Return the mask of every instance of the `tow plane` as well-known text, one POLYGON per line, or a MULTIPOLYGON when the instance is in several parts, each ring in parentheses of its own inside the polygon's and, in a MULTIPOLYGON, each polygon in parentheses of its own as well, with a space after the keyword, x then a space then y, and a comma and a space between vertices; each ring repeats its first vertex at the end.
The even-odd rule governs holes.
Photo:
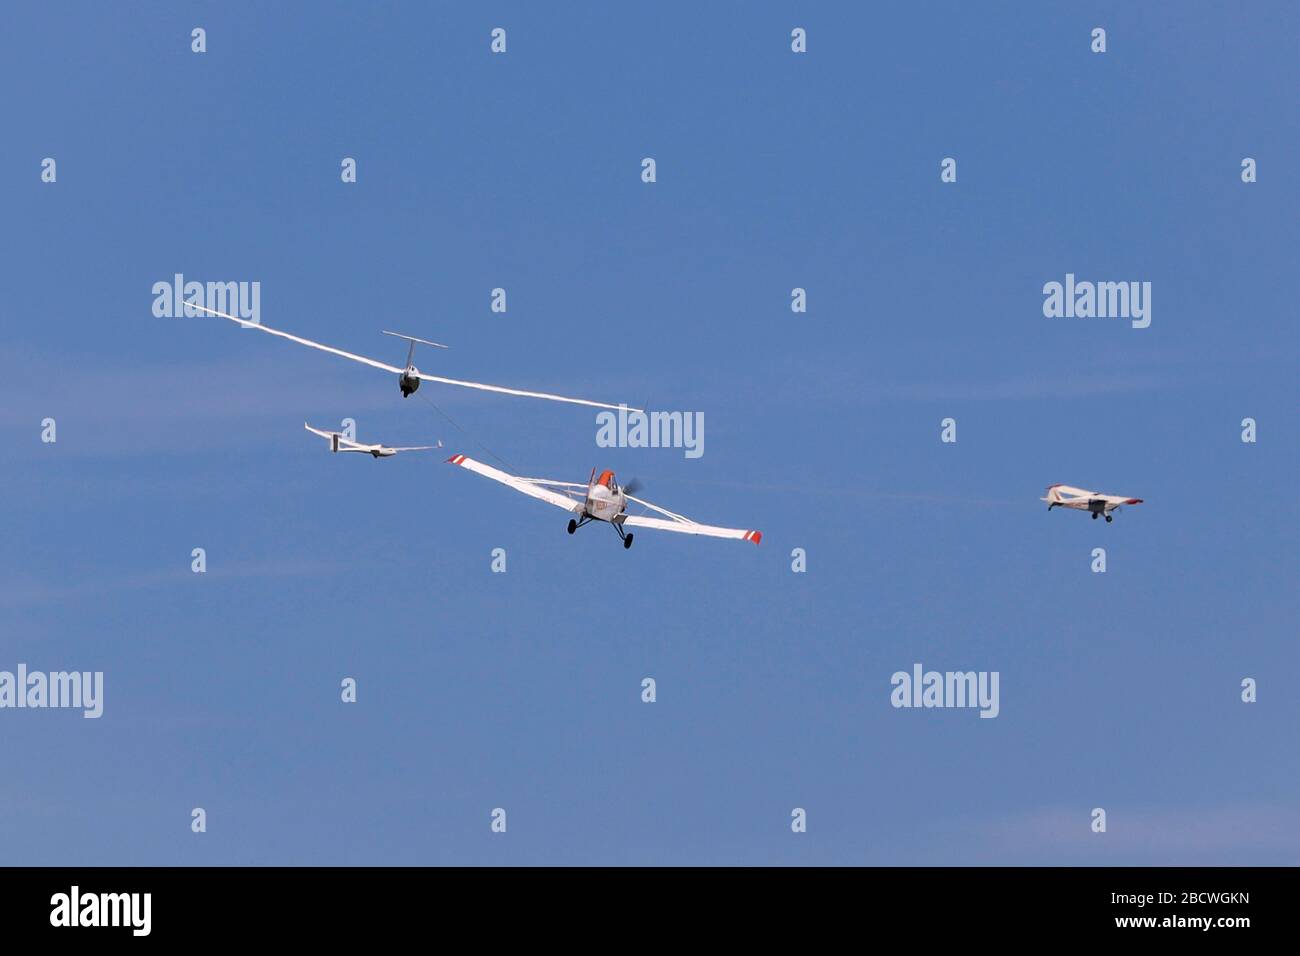
POLYGON ((1113 513, 1125 505, 1143 504, 1143 499, 1101 494, 1083 489, 1061 484, 1055 484, 1047 488, 1046 495, 1041 500, 1048 502, 1048 510, 1059 507, 1090 512, 1094 521, 1101 515, 1109 524, 1113 519, 1113 513))
POLYGON ((441 440, 434 446, 421 446, 391 447, 380 444, 363 444, 348 439, 338 432, 323 431, 304 423, 305 429, 314 434, 327 439, 330 443, 330 449, 332 453, 347 452, 367 453, 376 459, 391 457, 400 452, 431 450, 442 447, 441 440))
POLYGON ((287 340, 395 374, 403 397, 408 397, 418 389, 421 381, 428 381, 509 395, 617 410, 622 406, 545 393, 435 376, 420 371, 413 363, 416 344, 421 344, 445 350, 446 345, 387 330, 384 334, 402 339, 410 343, 405 366, 399 367, 317 342, 226 313, 211 309, 192 301, 186 301, 183 305, 211 315, 228 319, 246 328, 250 327, 287 340))
POLYGON ((634 479, 624 486, 618 484, 613 472, 606 470, 597 475, 594 467, 587 484, 515 476, 460 454, 448 458, 449 462, 501 483, 521 493, 556 506, 572 514, 567 526, 569 535, 592 521, 602 521, 613 525, 626 550, 632 546, 634 534, 624 528, 643 528, 748 541, 758 544, 762 537, 761 531, 718 527, 699 523, 633 496, 640 486, 634 479), (628 515, 626 509, 630 501, 663 516, 628 515))

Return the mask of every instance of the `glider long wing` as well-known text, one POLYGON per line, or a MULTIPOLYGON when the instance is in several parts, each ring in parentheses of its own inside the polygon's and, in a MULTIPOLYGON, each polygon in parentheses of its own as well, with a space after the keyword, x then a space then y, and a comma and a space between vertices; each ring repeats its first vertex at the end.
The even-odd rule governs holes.
MULTIPOLYGON (((624 406, 603 403, 545 393, 517 389, 434 376, 420 371, 417 376, 422 380, 522 397, 533 398, 607 409, 619 409, 624 406)), ((643 411, 640 409, 633 409, 629 407, 627 411, 643 411)))
POLYGON ((287 340, 355 361, 396 374, 401 374, 403 369, 375 360, 294 335, 259 323, 255 323, 187 301, 185 306, 216 316, 231 320, 246 328, 250 327, 287 340))
POLYGON ((324 431, 313 427, 304 422, 305 429, 314 434, 331 441, 336 434, 338 434, 338 451, 369 451, 371 446, 363 446, 358 443, 349 440, 342 436, 342 434, 324 431))
MULTIPOLYGON (((256 323, 191 302, 185 302, 185 306, 216 316, 226 318, 246 328, 251 327, 275 336, 312 348, 396 374, 400 375, 405 369, 320 343, 276 329, 260 323, 256 323)), ((618 410, 622 406, 551 394, 442 377, 419 372, 417 377, 422 380, 515 396, 547 400, 593 407, 618 410)), ((642 411, 628 407, 628 411, 642 411)))

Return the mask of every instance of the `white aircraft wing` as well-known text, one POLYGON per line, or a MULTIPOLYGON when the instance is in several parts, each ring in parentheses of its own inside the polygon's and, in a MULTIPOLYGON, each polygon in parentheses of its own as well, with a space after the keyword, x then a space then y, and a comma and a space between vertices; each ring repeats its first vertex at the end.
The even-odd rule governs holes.
POLYGON ((627 495, 628 500, 649 508, 665 516, 665 519, 646 516, 625 516, 620 519, 622 524, 676 532, 751 541, 756 544, 761 542, 762 532, 756 530, 732 529, 700 524, 682 516, 669 511, 642 499, 627 495))
POLYGON ((442 447, 440 442, 437 446, 419 446, 397 447, 393 447, 388 450, 395 452, 401 452, 423 450, 433 450, 442 447))
POLYGON ((1086 498, 1099 497, 1095 492, 1075 487, 1064 485, 1054 485, 1048 489, 1050 493, 1053 489, 1060 494, 1072 497, 1081 497, 1086 498))
MULTIPOLYGON (((544 393, 453 379, 431 375, 423 372, 418 372, 418 379, 522 397, 541 399, 605 409, 619 409, 623 406, 561 396, 549 393, 544 393)), ((644 410, 627 407, 628 412, 639 412, 644 410)))
POLYGON ((506 485, 522 493, 574 513, 582 511, 582 503, 557 492, 541 486, 533 481, 516 477, 463 455, 453 455, 448 461, 506 485))
POLYGON ((1102 499, 1113 505, 1131 505, 1143 503, 1142 499, 1111 495, 1098 495, 1097 497, 1102 499))
POLYGON ((229 314, 210 309, 192 302, 184 302, 185 306, 233 321, 246 328, 251 327, 297 343, 400 375, 404 369, 372 359, 329 346, 275 329, 260 323, 254 323, 229 314))
POLYGON ((557 488, 561 494, 571 496, 584 504, 589 486, 584 483, 566 482, 534 478, 521 478, 517 479, 538 486, 550 488, 557 488))
POLYGON ((1048 502, 1048 508, 1059 507, 1070 509, 1092 511, 1095 505, 1100 504, 1109 519, 1109 512, 1125 505, 1132 505, 1144 503, 1142 499, 1113 495, 1102 494, 1076 487, 1057 484, 1048 487, 1046 496, 1040 500, 1048 502))
MULTIPOLYGON (((187 301, 184 305, 215 316, 226 318, 246 328, 251 327, 290 341, 400 375, 404 369, 363 356, 326 345, 273 328, 260 323, 255 323, 187 301)), ((419 372, 417 377, 422 380, 511 395, 617 410, 622 406, 544 393, 441 377, 419 372)), ((644 411, 628 407, 628 411, 644 411)))
POLYGON ((700 524, 687 520, 664 519, 644 516, 625 516, 620 521, 625 526, 644 527, 689 534, 701 535, 750 541, 757 544, 761 541, 762 531, 725 528, 700 524))
POLYGON ((366 446, 347 439, 340 433, 324 431, 313 427, 304 422, 305 429, 312 433, 331 441, 335 434, 338 434, 338 449, 341 451, 368 451, 372 446, 366 446))

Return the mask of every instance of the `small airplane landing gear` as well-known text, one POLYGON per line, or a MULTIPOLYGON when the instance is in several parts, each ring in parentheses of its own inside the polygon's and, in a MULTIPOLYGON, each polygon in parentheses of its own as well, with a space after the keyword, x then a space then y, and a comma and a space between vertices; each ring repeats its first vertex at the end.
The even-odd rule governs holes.
POLYGON ((1093 512, 1091 516, 1092 520, 1096 520, 1098 516, 1097 512, 1093 512))
POLYGON ((628 533, 623 540, 623 547, 629 550, 632 545, 634 536, 632 533, 628 533))
POLYGON ((1113 521, 1113 517, 1110 515, 1106 515, 1104 520, 1109 523, 1113 521))
POLYGON ((577 528, 577 523, 574 519, 570 519, 567 526, 567 530, 570 535, 574 534, 577 528))

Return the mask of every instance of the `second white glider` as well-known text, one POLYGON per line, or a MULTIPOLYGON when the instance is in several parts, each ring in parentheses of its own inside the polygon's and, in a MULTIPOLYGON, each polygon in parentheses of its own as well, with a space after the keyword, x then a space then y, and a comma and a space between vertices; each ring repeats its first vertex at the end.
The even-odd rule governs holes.
POLYGON ((366 453, 377 459, 390 457, 402 452, 429 450, 443 447, 440 439, 436 446, 416 446, 394 447, 386 446, 381 443, 366 444, 357 442, 347 438, 341 433, 321 430, 304 423, 305 430, 326 439, 330 442, 330 450, 335 453, 346 452, 366 453))

